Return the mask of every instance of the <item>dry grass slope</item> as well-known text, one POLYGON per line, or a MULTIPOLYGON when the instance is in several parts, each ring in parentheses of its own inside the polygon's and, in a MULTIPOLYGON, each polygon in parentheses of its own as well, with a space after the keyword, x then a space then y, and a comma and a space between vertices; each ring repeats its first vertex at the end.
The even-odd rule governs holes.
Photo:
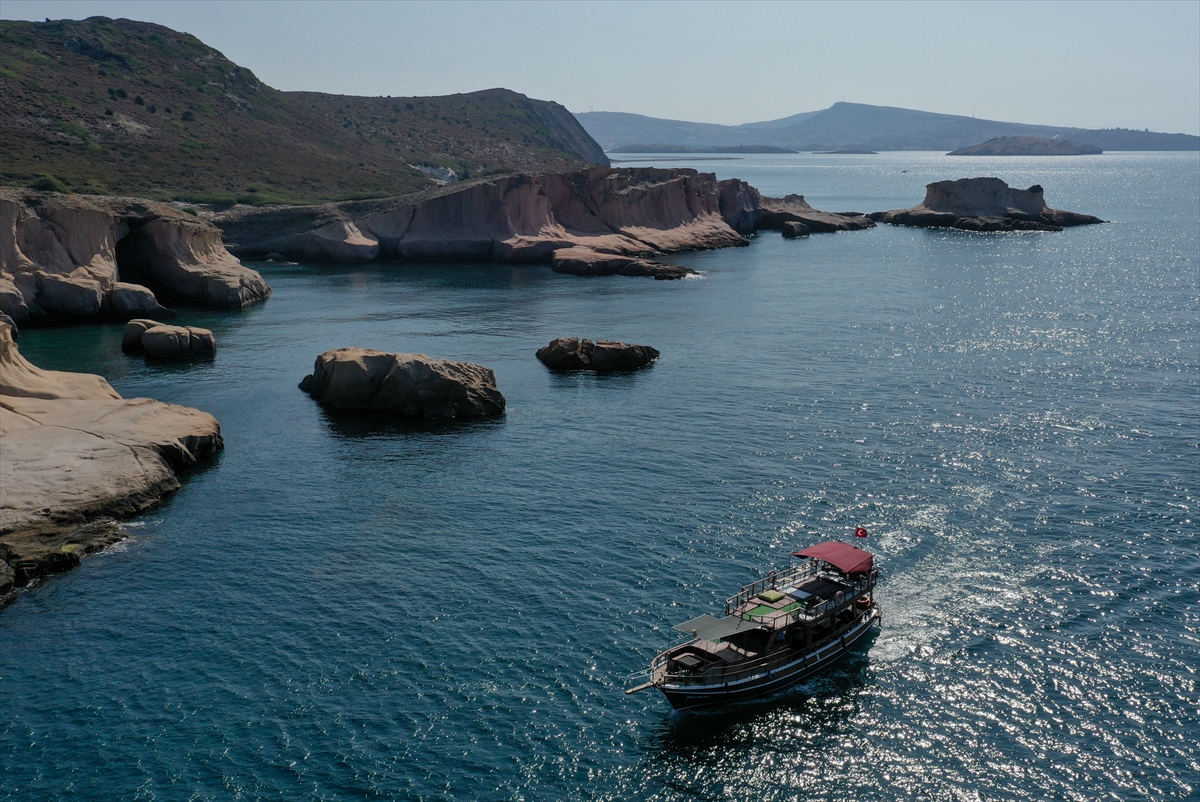
POLYGON ((0 184, 197 202, 294 203, 391 196, 431 187, 434 180, 419 168, 449 168, 462 178, 512 171, 545 172, 566 170, 605 160, 603 153, 562 106, 501 89, 441 97, 411 98, 354 97, 274 90, 193 36, 148 23, 94 17, 84 21, 0 22, 0 127, 5 149, 0 184))

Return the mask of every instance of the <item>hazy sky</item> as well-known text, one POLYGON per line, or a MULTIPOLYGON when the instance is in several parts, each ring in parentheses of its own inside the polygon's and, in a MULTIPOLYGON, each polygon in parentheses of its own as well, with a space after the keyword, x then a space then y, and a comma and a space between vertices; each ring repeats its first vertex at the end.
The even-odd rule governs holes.
POLYGON ((192 33, 275 88, 366 95, 433 95, 503 86, 539 98, 556 100, 574 111, 626 111, 667 118, 731 124, 771 119, 829 106, 840 100, 970 115, 1015 122, 1096 128, 1120 127, 1200 134, 1200 1, 1167 2, 987 3, 515 2, 171 2, 3 0, 0 15, 8 19, 78 18, 100 15, 150 21, 192 33))

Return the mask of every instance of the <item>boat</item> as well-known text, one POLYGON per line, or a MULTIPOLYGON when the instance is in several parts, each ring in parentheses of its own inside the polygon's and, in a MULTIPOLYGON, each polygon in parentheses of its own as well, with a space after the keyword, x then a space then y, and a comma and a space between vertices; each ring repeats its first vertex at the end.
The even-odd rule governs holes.
POLYGON ((878 574, 872 555, 859 547, 831 540, 791 554, 802 561, 780 571, 773 570, 726 600, 724 616, 703 615, 672 627, 687 639, 659 653, 641 676, 649 681, 625 691, 629 694, 656 687, 676 710, 695 709, 756 698, 776 693, 824 670, 865 640, 881 623, 881 613, 873 597, 878 574))

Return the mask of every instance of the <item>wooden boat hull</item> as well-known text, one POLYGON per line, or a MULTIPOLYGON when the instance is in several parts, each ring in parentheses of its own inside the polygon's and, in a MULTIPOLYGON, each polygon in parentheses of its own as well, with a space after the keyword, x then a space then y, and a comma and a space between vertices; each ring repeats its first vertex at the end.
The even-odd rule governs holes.
POLYGON ((877 608, 873 609, 844 634, 844 639, 814 652, 798 656, 796 660, 768 672, 725 684, 699 685, 684 685, 662 684, 656 685, 675 710, 695 709, 758 698, 778 692, 824 671, 865 640, 882 618, 877 608))

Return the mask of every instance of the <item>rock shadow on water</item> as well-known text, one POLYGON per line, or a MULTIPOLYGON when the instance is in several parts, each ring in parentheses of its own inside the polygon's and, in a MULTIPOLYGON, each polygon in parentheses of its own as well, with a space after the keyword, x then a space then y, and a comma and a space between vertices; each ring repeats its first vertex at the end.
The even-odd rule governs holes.
POLYGON ((502 426, 505 420, 505 416, 468 418, 443 418, 433 419, 403 416, 386 410, 343 410, 323 405, 319 405, 321 420, 329 434, 339 439, 348 440, 437 436, 464 436, 483 433, 502 426))

